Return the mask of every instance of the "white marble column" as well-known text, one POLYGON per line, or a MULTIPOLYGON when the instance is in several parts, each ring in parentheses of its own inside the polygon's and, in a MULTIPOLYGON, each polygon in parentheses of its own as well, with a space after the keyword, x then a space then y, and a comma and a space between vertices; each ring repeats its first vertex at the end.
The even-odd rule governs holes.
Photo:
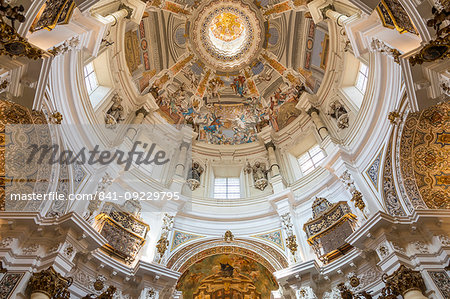
POLYGON ((34 292, 36 293, 32 293, 30 297, 32 299, 50 299, 50 297, 46 294, 39 292, 34 292))
POLYGON ((424 296, 421 291, 417 290, 411 290, 407 292, 403 295, 403 298, 406 299, 426 299, 428 298, 424 296))
POLYGON ((316 25, 321 21, 326 19, 330 19, 337 23, 338 26, 343 27, 343 22, 349 18, 349 17, 344 14, 340 13, 336 11, 334 5, 326 0, 315 0, 307 4, 314 22, 316 25))
POLYGON ((177 164, 176 165, 176 169, 175 174, 181 177, 183 177, 184 176, 186 160, 187 156, 187 152, 189 148, 190 144, 186 142, 182 142, 182 143, 180 146, 180 152, 178 158, 177 164))
POLYGON ((137 135, 138 131, 138 128, 134 126, 136 126, 142 124, 145 118, 149 113, 144 107, 142 107, 135 112, 135 116, 131 122, 132 126, 128 128, 126 134, 125 139, 129 139, 130 141, 134 140, 137 135))
POLYGON ((271 183, 274 193, 282 192, 285 188, 283 183, 283 179, 281 175, 280 176, 280 171, 279 166, 275 152, 275 146, 272 142, 268 142, 266 146, 268 152, 269 168, 271 175, 269 182, 271 183))
POLYGON ((316 127, 316 129, 318 133, 322 140, 324 140, 329 134, 327 127, 325 125, 319 115, 321 113, 320 112, 317 108, 313 107, 311 107, 307 112, 307 113, 311 118, 312 121, 316 127))
POLYGON ((133 10, 133 9, 123 4, 121 4, 120 9, 117 11, 105 16, 105 18, 111 26, 115 26, 119 21, 125 18, 130 18, 132 14, 133 10))
POLYGON ((336 11, 335 12, 334 6, 330 4, 331 5, 325 6, 327 7, 322 8, 322 12, 323 16, 325 19, 328 18, 336 22, 338 26, 342 27, 343 26, 343 22, 349 18, 349 17, 336 11))
POLYGON ((275 145, 271 142, 270 142, 266 144, 266 146, 268 153, 269 164, 269 168, 271 172, 272 177, 276 177, 276 176, 280 175, 279 169, 279 165, 278 165, 276 156, 275 151, 275 145))

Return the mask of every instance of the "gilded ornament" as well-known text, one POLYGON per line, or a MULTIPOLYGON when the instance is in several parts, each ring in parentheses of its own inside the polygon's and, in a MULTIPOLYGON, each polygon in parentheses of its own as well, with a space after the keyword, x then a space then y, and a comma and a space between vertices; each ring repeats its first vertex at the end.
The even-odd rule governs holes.
POLYGON ((63 117, 61 113, 59 112, 56 112, 52 113, 49 119, 49 122, 52 124, 61 124, 63 119, 63 117))
POLYGON ((15 28, 15 21, 18 21, 19 23, 23 23, 26 19, 23 13, 25 9, 24 9, 23 5, 17 6, 13 6, 9 4, 9 0, 8 2, 1 0, 0 3, 0 20, 5 23, 4 17, 8 19, 11 23, 11 27, 15 28))
POLYGON ((245 28, 242 22, 238 16, 232 13, 226 12, 216 16, 211 22, 210 29, 213 34, 216 38, 226 42, 232 41, 238 38, 243 32, 245 28))
POLYGON ((230 242, 234 241, 234 236, 230 230, 229 230, 225 232, 224 237, 224 241, 226 242, 230 242))
POLYGON ((436 39, 431 41, 421 49, 419 53, 414 56, 409 58, 411 65, 422 64, 426 62, 432 62, 436 61, 450 58, 450 33, 445 36, 446 37, 436 39))
POLYGON ((33 46, 24 38, 18 34, 15 28, 15 21, 22 23, 25 21, 25 17, 22 12, 24 12, 24 8, 22 5, 18 6, 13 6, 1 0, 0 5, 0 55, 7 55, 11 57, 27 57, 31 59, 37 59, 42 57, 44 51, 33 46), (5 18, 11 22, 11 26, 7 24, 5 18))
POLYGON ((101 277, 97 277, 97 278, 93 284, 94 289, 97 291, 101 291, 105 287, 104 282, 105 280, 101 277))
POLYGON ((292 255, 296 255, 295 254, 297 250, 298 246, 297 242, 296 237, 295 235, 292 235, 288 237, 286 241, 286 246, 290 251, 292 255))
POLYGON ((379 15, 380 19, 385 27, 395 29, 401 33, 407 32, 418 35, 418 33, 409 16, 403 7, 401 3, 397 0, 383 0, 377 5, 376 9, 379 15))
POLYGON ((3 20, 0 20, 0 55, 7 55, 11 57, 25 57, 36 60, 43 57, 44 51, 38 48, 33 46, 24 38, 19 35, 14 28, 3 22, 3 20))
POLYGON ((364 215, 365 217, 366 218, 368 217, 364 214, 364 210, 366 206, 365 202, 363 201, 363 197, 361 192, 357 190, 355 190, 351 199, 352 202, 354 202, 356 208, 360 209, 364 215))
POLYGON ((168 239, 165 237, 161 237, 158 241, 156 247, 158 252, 161 258, 165 253, 168 248, 169 244, 169 243, 168 239))
POLYGON ((398 125, 402 120, 402 115, 397 111, 393 111, 389 113, 388 118, 391 124, 396 125, 398 125))
POLYGON ((352 233, 355 228, 356 215, 352 214, 350 208, 346 202, 342 201, 332 204, 324 198, 316 198, 312 206, 313 214, 313 218, 309 220, 305 223, 303 228, 308 237, 308 242, 318 257, 322 262, 326 263, 344 254, 353 247, 348 244, 343 240, 352 233), (337 242, 341 245, 336 246, 337 242))
POLYGON ((441 29, 441 25, 449 18, 449 14, 447 9, 442 9, 440 10, 433 7, 431 12, 435 15, 433 19, 428 20, 427 24, 429 27, 433 27, 436 31, 436 38, 432 40, 421 49, 419 53, 414 56, 409 58, 411 65, 419 64, 423 64, 425 62, 431 62, 443 59, 447 59, 450 58, 450 24, 445 27, 441 29))
POLYGON ((354 288, 360 285, 360 280, 356 275, 352 275, 354 276, 350 277, 349 281, 350 285, 354 288))

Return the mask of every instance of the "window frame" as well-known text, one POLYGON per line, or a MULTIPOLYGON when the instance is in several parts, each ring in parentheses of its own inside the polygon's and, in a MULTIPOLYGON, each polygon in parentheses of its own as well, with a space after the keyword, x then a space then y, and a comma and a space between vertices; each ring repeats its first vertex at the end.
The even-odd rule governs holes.
POLYGON ((100 86, 95 70, 94 66, 93 61, 92 61, 88 63, 83 67, 83 71, 84 79, 87 91, 89 96, 91 96, 100 86), (92 85, 92 78, 95 82, 94 87, 92 85), (91 68, 91 70, 88 69, 91 68))
POLYGON ((297 157, 297 161, 301 171, 303 175, 306 175, 310 173, 319 167, 321 162, 326 158, 326 154, 321 147, 317 144, 310 148, 305 152, 297 157), (311 166, 305 169, 302 167, 306 164, 311 164, 311 166), (321 156, 318 160, 314 158, 320 155, 321 156), (312 153, 312 151, 316 151, 314 150, 318 149, 318 151, 312 153), (305 158, 306 156, 306 160, 302 161, 301 160, 305 158))
POLYGON ((214 178, 214 183, 213 198, 216 199, 237 199, 241 198, 241 185, 240 178, 238 177, 218 177, 214 178), (217 187, 225 187, 225 192, 217 192, 217 187), (225 184, 222 184, 218 185, 217 182, 219 180, 225 180, 225 184), (234 187, 234 189, 229 190, 231 189, 230 188, 234 187), (230 185, 230 181, 232 182, 230 185))
POLYGON ((357 90, 363 94, 365 94, 367 89, 368 80, 369 74, 369 68, 365 63, 361 62, 360 63, 358 71, 355 82, 355 85, 354 85, 357 90))

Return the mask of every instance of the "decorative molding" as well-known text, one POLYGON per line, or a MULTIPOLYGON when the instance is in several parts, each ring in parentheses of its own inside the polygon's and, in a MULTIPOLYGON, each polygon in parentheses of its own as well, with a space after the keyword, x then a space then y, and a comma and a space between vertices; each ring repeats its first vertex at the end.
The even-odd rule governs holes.
POLYGON ((386 208, 389 214, 395 216, 402 216, 406 215, 402 207, 396 190, 393 176, 392 153, 392 146, 393 142, 392 141, 393 137, 392 136, 388 144, 386 154, 384 161, 383 170, 383 181, 382 179, 383 192, 386 208))

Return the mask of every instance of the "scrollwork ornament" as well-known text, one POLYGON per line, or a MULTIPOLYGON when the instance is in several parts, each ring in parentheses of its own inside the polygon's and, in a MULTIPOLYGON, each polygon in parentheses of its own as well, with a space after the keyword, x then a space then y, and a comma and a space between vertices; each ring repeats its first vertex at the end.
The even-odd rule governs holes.
POLYGON ((165 237, 161 237, 158 241, 156 246, 158 254, 159 254, 159 260, 161 260, 165 253, 168 248, 169 244, 169 240, 165 237))
POLYGON ((365 202, 364 202, 362 193, 358 190, 357 190, 351 175, 347 169, 340 177, 346 188, 347 189, 349 190, 352 195, 351 201, 354 202, 355 207, 359 209, 363 214, 363 215, 367 220, 367 217, 364 211, 364 210, 366 206, 365 202))
POLYGON ((361 192, 357 190, 355 190, 352 195, 351 201, 354 202, 355 207, 359 209, 363 214, 366 219, 367 219, 367 216, 365 214, 364 210, 366 206, 365 201, 364 203, 363 197, 361 192))
POLYGON ((393 111, 389 113, 388 118, 391 124, 394 125, 399 125, 402 121, 402 115, 397 111, 393 111))

